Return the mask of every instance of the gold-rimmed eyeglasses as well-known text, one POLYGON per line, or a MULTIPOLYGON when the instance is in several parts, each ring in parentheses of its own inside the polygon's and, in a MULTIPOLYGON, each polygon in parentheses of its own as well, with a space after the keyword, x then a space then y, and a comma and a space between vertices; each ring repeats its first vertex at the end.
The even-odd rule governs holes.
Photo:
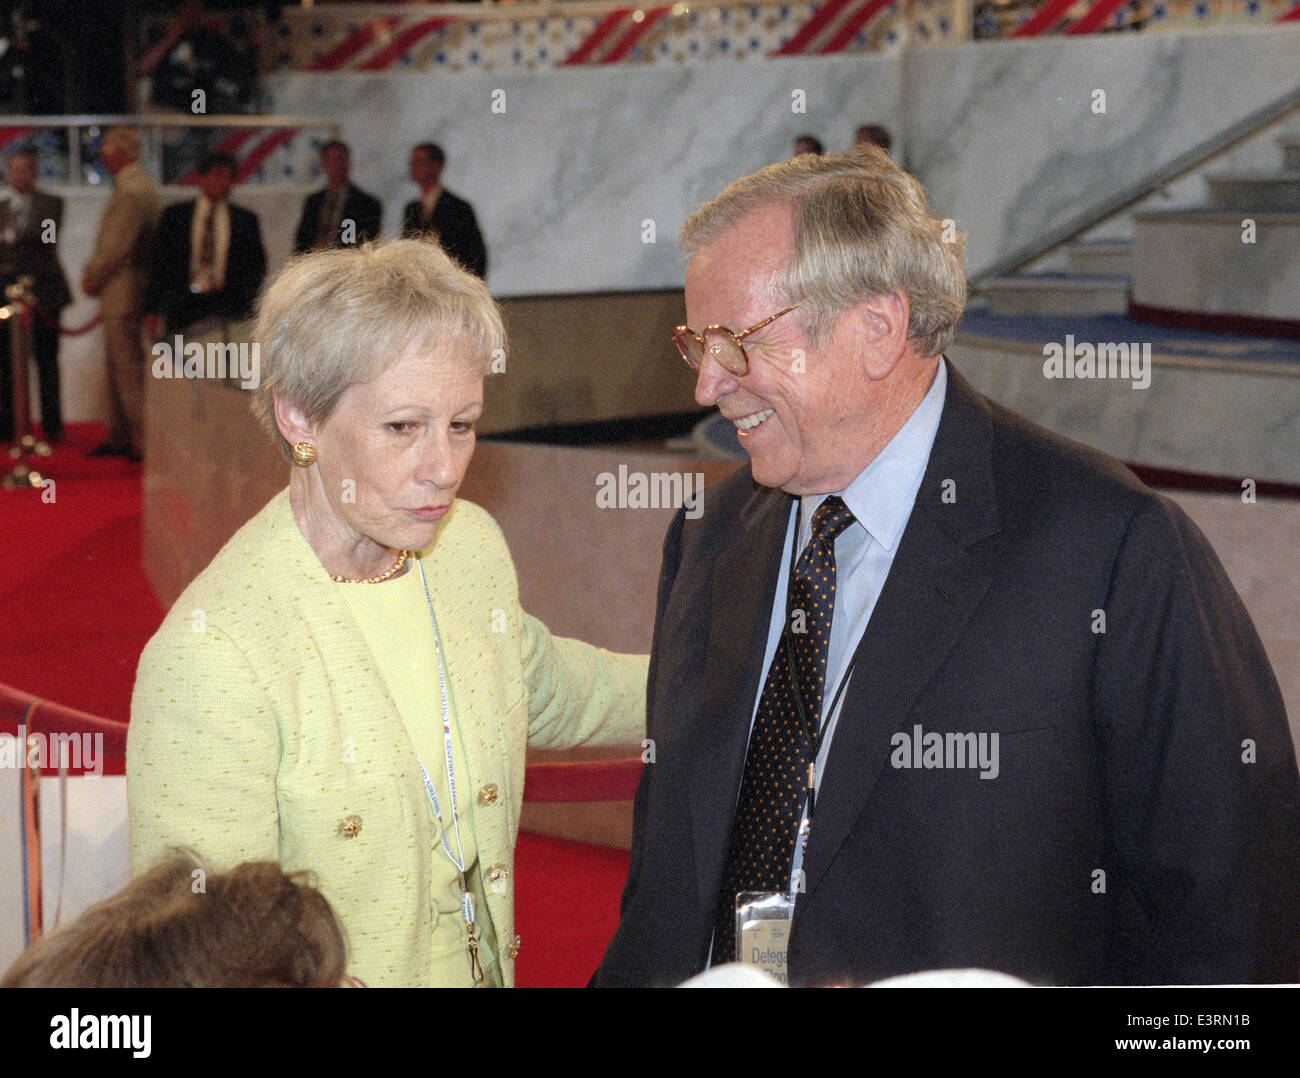
POLYGON ((720 325, 711 325, 705 328, 702 334, 697 334, 685 325, 676 327, 673 336, 673 341, 687 364, 698 372, 703 362, 705 350, 728 372, 740 378, 748 373, 749 367, 748 359, 741 342, 747 337, 801 306, 806 301, 801 301, 738 333, 720 325))

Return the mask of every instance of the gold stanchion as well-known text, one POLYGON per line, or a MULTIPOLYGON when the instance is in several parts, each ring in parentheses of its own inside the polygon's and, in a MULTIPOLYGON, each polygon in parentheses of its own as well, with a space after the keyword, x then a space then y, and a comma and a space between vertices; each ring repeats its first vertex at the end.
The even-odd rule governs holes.
POLYGON ((31 293, 32 277, 23 276, 5 289, 6 306, 0 309, 0 320, 6 321, 10 339, 10 371, 12 390, 13 428, 16 440, 7 448, 8 458, 16 462, 0 479, 0 485, 7 489, 43 487, 44 477, 26 460, 51 456, 50 445, 33 437, 28 390, 32 337, 31 322, 34 312, 34 298, 31 293))

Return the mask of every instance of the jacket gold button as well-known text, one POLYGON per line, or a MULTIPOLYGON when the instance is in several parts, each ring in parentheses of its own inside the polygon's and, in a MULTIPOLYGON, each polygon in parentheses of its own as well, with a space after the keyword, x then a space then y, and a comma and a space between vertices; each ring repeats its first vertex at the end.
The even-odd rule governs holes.
POLYGON ((507 957, 512 960, 516 958, 520 950, 521 944, 521 938, 517 933, 507 949, 507 957))
POLYGON ((479 791, 478 798, 478 803, 483 806, 489 806, 495 804, 499 796, 497 784, 488 783, 479 791))
POLYGON ((344 817, 338 822, 337 833, 347 840, 356 837, 360 832, 362 828, 362 818, 358 815, 349 815, 344 817))
POLYGON ((489 887, 495 894, 502 894, 506 892, 509 873, 508 867, 499 863, 489 867, 486 874, 489 887))

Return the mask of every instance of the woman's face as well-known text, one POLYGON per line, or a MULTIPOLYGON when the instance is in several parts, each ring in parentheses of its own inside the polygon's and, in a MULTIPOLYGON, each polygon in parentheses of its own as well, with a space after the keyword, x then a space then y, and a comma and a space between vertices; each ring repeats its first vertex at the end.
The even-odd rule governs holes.
POLYGON ((475 424, 482 412, 483 382, 482 366, 470 343, 460 338, 411 348, 372 381, 348 387, 330 417, 315 427, 319 492, 335 519, 329 522, 337 540, 364 552, 367 541, 389 549, 421 550, 432 543, 466 473, 475 446, 475 424))

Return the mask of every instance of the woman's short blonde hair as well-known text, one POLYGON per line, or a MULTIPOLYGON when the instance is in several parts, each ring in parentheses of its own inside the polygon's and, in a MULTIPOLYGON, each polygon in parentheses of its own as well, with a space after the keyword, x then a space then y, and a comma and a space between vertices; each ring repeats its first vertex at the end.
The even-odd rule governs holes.
POLYGON ((680 233, 681 246, 689 255, 716 239, 748 213, 768 204, 789 203, 793 208, 795 233, 791 260, 782 281, 773 282, 778 303, 805 302, 797 314, 815 347, 823 346, 839 314, 868 297, 901 291, 909 297, 910 313, 908 337, 923 355, 937 355, 950 345, 965 306, 966 284, 963 265, 964 235, 956 233, 954 224, 931 216, 922 184, 901 169, 878 147, 862 145, 840 156, 804 155, 777 163, 735 181, 688 218, 680 233))
POLYGON ((481 280, 460 268, 431 239, 381 242, 302 255, 291 260, 263 291, 254 336, 260 347, 260 380, 253 402, 254 412, 289 457, 290 448, 275 426, 274 396, 298 406, 313 422, 327 419, 349 386, 371 380, 414 347, 437 349, 441 341, 465 341, 485 374, 496 356, 504 357, 505 333, 501 312, 481 280))

